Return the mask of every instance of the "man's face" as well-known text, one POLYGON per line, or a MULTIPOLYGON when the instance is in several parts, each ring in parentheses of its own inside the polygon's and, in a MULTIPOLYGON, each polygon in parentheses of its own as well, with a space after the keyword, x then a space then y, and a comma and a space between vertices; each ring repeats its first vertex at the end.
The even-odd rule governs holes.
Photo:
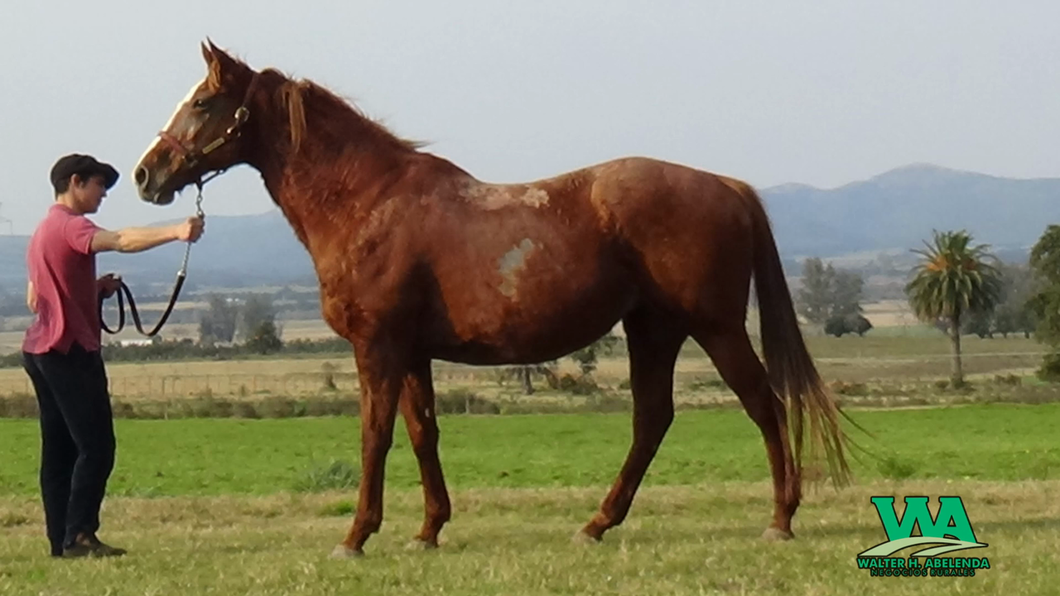
POLYGON ((73 192, 74 197, 82 213, 95 213, 101 205, 102 199, 106 196, 105 179, 101 176, 92 176, 85 180, 75 175, 70 188, 73 192))

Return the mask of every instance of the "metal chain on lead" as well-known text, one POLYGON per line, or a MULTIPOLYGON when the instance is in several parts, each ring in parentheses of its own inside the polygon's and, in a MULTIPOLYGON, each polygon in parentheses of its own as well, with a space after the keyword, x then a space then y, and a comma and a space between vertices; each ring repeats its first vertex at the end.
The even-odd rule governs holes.
MULTIPOLYGON (((177 274, 182 277, 186 276, 188 263, 192 242, 187 242, 181 266, 177 274)), ((196 183, 198 190, 196 201, 196 216, 203 219, 205 215, 201 206, 203 198, 202 191, 202 182, 198 182, 196 183)))

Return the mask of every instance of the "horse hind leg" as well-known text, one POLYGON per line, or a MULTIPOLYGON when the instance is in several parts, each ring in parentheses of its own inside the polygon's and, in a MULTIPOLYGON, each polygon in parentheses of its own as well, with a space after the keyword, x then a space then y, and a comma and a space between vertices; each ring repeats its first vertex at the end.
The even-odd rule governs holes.
POLYGON ((744 328, 738 327, 723 331, 693 332, 693 337, 709 355, 722 378, 736 394, 749 416, 759 428, 764 438, 774 487, 774 513, 772 522, 762 536, 768 539, 792 539, 791 521, 799 505, 800 493, 800 480, 787 438, 787 421, 783 403, 778 399, 769 382, 766 370, 754 351, 744 328))
POLYGON ((577 540, 599 541, 607 530, 622 523, 628 513, 636 492, 674 417, 673 390, 674 365, 679 351, 687 335, 675 327, 671 321, 642 309, 632 313, 624 319, 630 363, 630 379, 634 403, 632 444, 624 464, 612 488, 595 516, 575 535, 577 540))

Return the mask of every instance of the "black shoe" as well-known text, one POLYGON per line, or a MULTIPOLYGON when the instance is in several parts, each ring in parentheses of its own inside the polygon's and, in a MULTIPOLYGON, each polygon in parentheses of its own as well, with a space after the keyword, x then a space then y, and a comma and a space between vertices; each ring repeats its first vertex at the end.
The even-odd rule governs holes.
POLYGON ((65 558, 96 557, 112 557, 125 555, 127 551, 123 549, 110 546, 102 542, 94 535, 79 534, 73 544, 65 546, 62 555, 65 558))

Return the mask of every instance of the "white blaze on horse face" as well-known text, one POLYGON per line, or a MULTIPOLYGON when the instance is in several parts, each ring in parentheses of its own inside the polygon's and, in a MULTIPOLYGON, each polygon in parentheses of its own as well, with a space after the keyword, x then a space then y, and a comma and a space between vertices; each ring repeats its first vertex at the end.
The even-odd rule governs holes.
POLYGON ((499 290, 506 296, 512 298, 517 294, 518 274, 525 269, 527 256, 537 247, 529 238, 525 238, 516 246, 503 255, 498 262, 498 270, 503 280, 499 290))
MULTIPOLYGON (((201 86, 205 84, 206 77, 193 85, 185 97, 179 101, 175 109, 161 130, 168 131, 174 124, 177 116, 181 110, 194 96, 201 86)), ((161 141, 161 139, 157 134, 152 142, 138 160, 137 167, 139 167, 148 154, 152 153, 161 141)))

